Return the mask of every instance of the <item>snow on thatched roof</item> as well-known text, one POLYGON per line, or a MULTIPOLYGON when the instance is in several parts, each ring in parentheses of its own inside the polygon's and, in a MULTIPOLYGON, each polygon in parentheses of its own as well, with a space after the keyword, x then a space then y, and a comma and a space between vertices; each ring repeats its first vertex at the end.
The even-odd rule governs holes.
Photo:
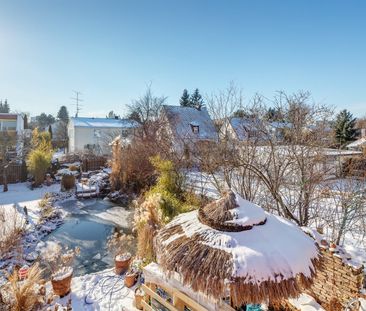
POLYGON ((216 141, 218 137, 214 124, 208 113, 206 108, 203 107, 199 110, 195 108, 178 106, 163 105, 163 114, 165 115, 171 129, 176 138, 181 139, 206 140, 212 140, 216 141), (199 127, 197 132, 194 132, 193 127, 199 127))
POLYGON ((216 300, 230 295, 234 305, 238 306, 245 303, 260 303, 265 301, 276 302, 289 297, 295 297, 305 288, 310 286, 312 278, 319 263, 320 255, 315 241, 303 232, 299 227, 280 217, 265 212, 259 207, 241 198, 232 192, 228 192, 224 197, 204 207, 197 211, 181 214, 159 232, 156 238, 157 261, 168 275, 178 271, 184 284, 216 300))

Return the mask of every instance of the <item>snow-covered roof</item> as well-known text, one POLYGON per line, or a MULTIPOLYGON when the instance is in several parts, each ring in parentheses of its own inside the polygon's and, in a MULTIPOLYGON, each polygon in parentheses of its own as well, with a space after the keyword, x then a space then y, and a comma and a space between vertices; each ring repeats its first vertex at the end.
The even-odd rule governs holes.
POLYGON ((135 128, 139 126, 139 125, 136 121, 128 119, 123 119, 101 118, 97 118, 77 117, 73 117, 72 116, 71 121, 75 128, 76 127, 80 127, 101 128, 135 128))
POLYGON ((360 147, 364 145, 366 145, 366 137, 362 137, 364 138, 361 138, 351 143, 346 146, 348 148, 356 148, 360 147))
POLYGON ((200 110, 193 108, 189 107, 175 106, 163 105, 163 112, 167 119, 174 134, 182 139, 190 138, 189 139, 216 140, 217 140, 218 136, 214 124, 207 111, 204 107, 200 110), (198 133, 194 133, 191 126, 198 126, 199 128, 198 133))
POLYGON ((237 136, 238 140, 243 140, 248 138, 248 136, 247 132, 249 131, 253 131, 258 130, 260 123, 259 125, 259 120, 236 117, 235 118, 231 118, 230 123, 237 136))
POLYGON ((359 155, 363 153, 361 151, 349 150, 334 149, 330 148, 324 148, 324 155, 329 156, 342 156, 359 155))
POLYGON ((277 129, 287 129, 292 128, 292 123, 288 122, 272 121, 274 122, 270 122, 270 126, 277 129))

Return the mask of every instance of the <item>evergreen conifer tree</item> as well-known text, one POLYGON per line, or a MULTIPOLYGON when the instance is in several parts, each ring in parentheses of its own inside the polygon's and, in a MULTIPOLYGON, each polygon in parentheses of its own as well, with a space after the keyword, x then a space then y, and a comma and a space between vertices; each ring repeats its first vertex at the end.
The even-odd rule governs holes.
POLYGON ((334 126, 335 137, 338 144, 341 146, 345 145, 347 142, 352 141, 355 137, 356 130, 355 129, 356 118, 353 117, 352 113, 344 109, 337 115, 336 120, 334 126))
POLYGON ((183 93, 180 99, 180 105, 184 107, 190 107, 191 105, 189 93, 188 92, 186 88, 185 90, 184 88, 183 93))
POLYGON ((199 110, 203 107, 204 103, 203 99, 197 87, 194 92, 191 96, 190 101, 190 106, 195 108, 199 110))
POLYGON ((61 106, 58 112, 57 117, 60 120, 66 123, 68 123, 69 119, 69 114, 67 109, 66 106, 61 106))

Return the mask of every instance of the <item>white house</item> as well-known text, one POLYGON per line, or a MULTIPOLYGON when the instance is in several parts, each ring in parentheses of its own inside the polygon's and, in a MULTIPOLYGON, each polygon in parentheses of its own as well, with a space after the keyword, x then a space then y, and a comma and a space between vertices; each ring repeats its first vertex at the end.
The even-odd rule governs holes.
POLYGON ((30 130, 24 130, 24 119, 23 115, 19 114, 7 113, 0 113, 0 133, 5 132, 15 137, 16 137, 14 146, 8 148, 8 156, 12 158, 18 157, 22 155, 23 147, 23 141, 25 137, 30 137, 31 133, 30 130))
POLYGON ((366 147, 366 129, 360 129, 360 138, 355 141, 352 142, 346 146, 347 148, 348 149, 353 150, 357 150, 361 151, 365 149, 366 147))
POLYGON ((0 131, 5 131, 16 132, 18 136, 19 135, 23 132, 24 128, 24 120, 22 115, 20 114, 4 113, 0 113, 0 131))
POLYGON ((127 119, 111 118, 97 118, 71 117, 68 125, 69 147, 69 152, 79 152, 92 151, 98 154, 106 155, 110 153, 110 149, 109 144, 116 136, 120 135, 124 138, 132 137, 139 124, 135 121, 127 119))

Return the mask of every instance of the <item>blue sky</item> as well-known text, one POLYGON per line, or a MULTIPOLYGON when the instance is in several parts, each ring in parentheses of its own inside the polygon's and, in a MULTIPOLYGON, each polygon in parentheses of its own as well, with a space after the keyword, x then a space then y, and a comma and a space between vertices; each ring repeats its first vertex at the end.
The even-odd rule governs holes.
POLYGON ((358 117, 366 114, 366 1, 258 0, 249 1, 169 0, 130 1, 50 0, 0 0, 0 99, 8 98, 9 105, 15 110, 29 112, 33 115, 43 112, 55 114, 61 105, 65 105, 74 113, 71 98, 73 89, 83 92, 84 105, 80 115, 93 116, 104 116, 111 110, 123 115, 127 104, 144 93, 146 86, 151 83, 154 94, 168 96, 168 104, 177 104, 183 89, 191 90, 198 87, 204 95, 226 88, 231 80, 242 88, 247 99, 259 92, 270 98, 279 89, 290 93, 299 90, 310 90, 315 101, 348 109, 358 117))

